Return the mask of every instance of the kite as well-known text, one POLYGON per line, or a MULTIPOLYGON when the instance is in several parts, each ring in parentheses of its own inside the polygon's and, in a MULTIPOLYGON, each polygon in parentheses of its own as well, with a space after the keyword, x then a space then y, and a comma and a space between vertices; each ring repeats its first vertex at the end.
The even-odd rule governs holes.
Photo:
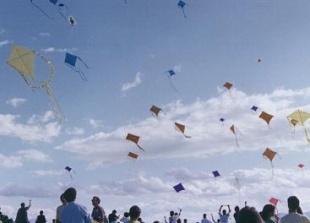
POLYGON ((237 135, 237 129, 233 124, 230 128, 231 132, 235 135, 235 140, 237 147, 239 147, 239 143, 237 135))
POLYGON ((191 136, 186 135, 185 132, 185 126, 177 122, 175 122, 175 126, 177 129, 178 130, 187 138, 191 138, 191 136))
MULTIPOLYGON (((34 6, 46 16, 47 18, 52 19, 54 19, 46 13, 41 7, 33 2, 33 0, 30 0, 30 1, 32 4, 34 6)), ((53 0, 49 0, 51 1, 53 0)))
POLYGON ((172 187, 174 188, 174 189, 177 193, 183 190, 185 190, 185 189, 182 183, 180 183, 172 187))
POLYGON ((299 124, 303 126, 306 137, 308 142, 310 143, 310 140, 308 136, 307 130, 304 124, 310 117, 310 113, 302 111, 298 109, 287 117, 290 123, 295 127, 295 125, 299 124))
POLYGON ((230 90, 233 85, 234 84, 229 83, 231 82, 227 82, 222 86, 224 87, 228 90, 230 90))
POLYGON ((131 152, 129 152, 128 155, 128 157, 135 159, 139 158, 138 157, 138 154, 131 152))
POLYGON ((177 92, 178 92, 178 91, 173 84, 171 78, 176 75, 176 72, 172 69, 167 71, 166 70, 167 76, 167 77, 169 80, 170 85, 173 90, 177 92))
POLYGON ((130 133, 128 133, 126 137, 126 141, 127 140, 134 142, 137 146, 137 147, 143 151, 146 151, 138 144, 140 137, 132 134, 130 133))
POLYGON ((79 73, 80 76, 82 80, 87 81, 87 79, 82 69, 78 66, 77 61, 80 61, 84 66, 84 67, 88 69, 89 68, 87 64, 78 56, 68 53, 66 53, 65 58, 65 64, 66 64, 76 72, 79 73))
POLYGON ((259 117, 260 118, 262 119, 269 125, 270 122, 273 117, 274 116, 263 111, 262 112, 259 117))
POLYGON ((219 177, 221 176, 217 170, 213 171, 212 172, 212 173, 214 177, 214 178, 219 177))
POLYGON ((59 3, 58 6, 57 6, 58 0, 50 0, 51 3, 55 5, 56 8, 56 5, 59 13, 60 13, 60 14, 64 19, 66 21, 72 26, 76 25, 76 22, 74 18, 72 17, 74 16, 69 15, 68 10, 68 9, 67 5, 63 3, 59 3))
POLYGON ((273 172, 273 165, 272 161, 277 153, 277 152, 274 151, 268 148, 266 148, 263 154, 262 154, 264 158, 268 158, 270 161, 272 169, 272 174, 273 172))
POLYGON ((156 116, 158 117, 160 111, 161 113, 162 109, 154 105, 152 105, 152 107, 150 109, 151 113, 156 116))
POLYGON ((225 119, 224 118, 220 118, 219 121, 223 123, 224 123, 225 119))
POLYGON ((258 58, 257 63, 261 63, 262 61, 263 60, 259 59, 258 58))
POLYGON ((279 201, 279 199, 272 197, 269 199, 269 203, 270 203, 275 206, 277 206, 277 204, 279 201))
POLYGON ((298 168, 303 169, 304 168, 304 164, 300 164, 299 163, 298 168))
POLYGON ((256 106, 254 104, 251 108, 251 111, 256 112, 258 112, 256 111, 260 109, 256 106))
POLYGON ((67 166, 66 165, 65 170, 70 174, 70 178, 73 179, 71 172, 75 173, 75 172, 71 167, 67 166))
POLYGON ((57 101, 49 85, 52 80, 54 73, 54 68, 52 63, 47 59, 37 52, 37 51, 20 46, 14 45, 12 48, 7 64, 13 68, 21 75, 25 82, 31 89, 35 90, 41 88, 45 89, 52 103, 53 107, 53 112, 57 119, 61 122, 62 120, 62 113, 57 101), (49 73, 46 79, 42 80, 35 76, 34 68, 35 56, 39 57, 42 60, 46 63, 49 68, 49 73))
POLYGON ((186 14, 185 13, 184 8, 187 4, 188 6, 188 4, 181 0, 178 2, 178 7, 181 8, 185 19, 186 18, 187 18, 186 14))

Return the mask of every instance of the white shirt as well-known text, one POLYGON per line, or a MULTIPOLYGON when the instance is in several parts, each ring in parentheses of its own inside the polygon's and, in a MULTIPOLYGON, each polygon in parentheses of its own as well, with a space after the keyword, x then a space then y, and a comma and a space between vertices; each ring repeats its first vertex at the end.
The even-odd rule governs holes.
POLYGON ((306 216, 298 214, 299 213, 293 212, 291 212, 281 218, 281 223, 310 223, 310 221, 306 216))

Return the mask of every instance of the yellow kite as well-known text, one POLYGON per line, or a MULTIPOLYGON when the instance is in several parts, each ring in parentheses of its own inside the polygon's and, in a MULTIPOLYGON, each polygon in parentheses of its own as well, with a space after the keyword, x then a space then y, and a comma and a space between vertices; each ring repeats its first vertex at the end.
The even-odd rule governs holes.
POLYGON ((307 130, 304 124, 310 117, 310 113, 302 111, 298 109, 297 110, 288 116, 287 117, 289 121, 294 127, 298 124, 302 125, 304 129, 305 134, 308 142, 310 143, 310 140, 308 136, 307 130))
POLYGON ((31 89, 35 90, 41 88, 45 89, 53 105, 53 110, 54 114, 59 121, 63 120, 62 119, 62 113, 56 100, 49 85, 53 77, 54 73, 54 69, 53 65, 50 61, 34 50, 30 49, 20 46, 14 45, 11 50, 9 58, 7 64, 16 70, 22 77, 26 83, 31 89), (42 80, 35 76, 34 68, 35 56, 37 56, 45 62, 48 66, 50 71, 46 79, 42 80))

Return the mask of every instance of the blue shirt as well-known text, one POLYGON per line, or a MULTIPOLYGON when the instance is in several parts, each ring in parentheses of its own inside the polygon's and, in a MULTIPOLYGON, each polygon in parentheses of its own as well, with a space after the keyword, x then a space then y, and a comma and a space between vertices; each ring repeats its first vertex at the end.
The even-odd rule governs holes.
POLYGON ((64 223, 91 223, 91 219, 85 207, 79 204, 77 204, 73 202, 69 202, 63 209, 61 215, 61 222, 64 223))

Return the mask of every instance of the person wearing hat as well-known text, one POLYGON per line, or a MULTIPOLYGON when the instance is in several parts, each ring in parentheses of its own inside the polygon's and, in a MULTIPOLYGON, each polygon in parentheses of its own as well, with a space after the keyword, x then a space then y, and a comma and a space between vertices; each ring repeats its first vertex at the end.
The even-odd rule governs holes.
POLYGON ((92 199, 93 210, 92 211, 91 216, 93 220, 93 222, 103 223, 107 223, 107 220, 104 209, 99 205, 100 203, 100 198, 96 196, 95 195, 92 199))

